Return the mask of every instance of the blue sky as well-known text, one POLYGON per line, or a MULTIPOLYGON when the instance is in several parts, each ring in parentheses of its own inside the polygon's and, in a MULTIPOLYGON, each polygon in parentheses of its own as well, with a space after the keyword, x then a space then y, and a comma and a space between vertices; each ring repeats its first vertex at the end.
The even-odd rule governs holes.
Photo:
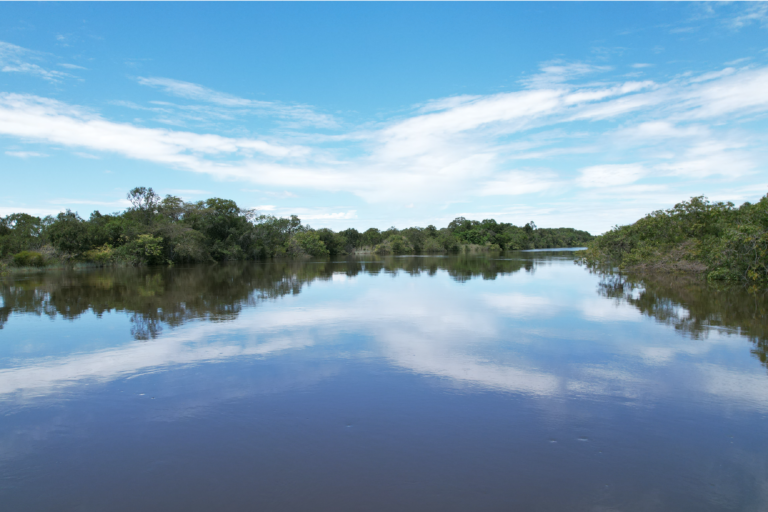
POLYGON ((697 194, 738 203, 755 200, 768 193, 768 3, 544 3, 126 3, 0 3, 0 215, 23 211, 43 216, 71 208, 86 218, 95 208, 105 213, 124 209, 128 189, 142 185, 192 201, 213 197, 232 198, 241 206, 280 216, 296 214, 312 226, 334 228, 444 225, 457 216, 522 223, 533 220, 541 227, 572 226, 598 233, 697 194))

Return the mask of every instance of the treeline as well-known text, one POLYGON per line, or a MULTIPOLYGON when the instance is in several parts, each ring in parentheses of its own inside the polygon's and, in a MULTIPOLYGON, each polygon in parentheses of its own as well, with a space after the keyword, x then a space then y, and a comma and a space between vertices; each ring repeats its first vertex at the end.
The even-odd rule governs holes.
POLYGON ((435 227, 379 230, 373 227, 363 232, 352 229, 336 232, 327 228, 315 229, 301 223, 298 217, 280 218, 241 208, 232 200, 214 198, 197 202, 186 202, 175 196, 160 197, 152 188, 138 187, 127 193, 131 206, 121 213, 103 214, 95 210, 87 221, 71 210, 43 218, 21 213, 0 217, 0 260, 19 266, 44 266, 52 262, 79 261, 106 264, 117 262, 135 265, 150 265, 192 262, 252 260, 282 257, 333 256, 365 251, 381 254, 455 253, 471 249, 508 250, 581 246, 593 238, 589 233, 568 228, 538 229, 532 222, 521 227, 493 220, 475 221, 459 217, 442 230, 435 227))
POLYGON ((588 264, 599 267, 604 265, 631 271, 679 271, 705 274, 709 280, 720 280, 758 282, 768 282, 768 194, 755 204, 747 202, 736 208, 732 202, 711 202, 702 196, 676 204, 672 209, 656 211, 630 225, 616 227, 590 242, 584 258, 588 264))

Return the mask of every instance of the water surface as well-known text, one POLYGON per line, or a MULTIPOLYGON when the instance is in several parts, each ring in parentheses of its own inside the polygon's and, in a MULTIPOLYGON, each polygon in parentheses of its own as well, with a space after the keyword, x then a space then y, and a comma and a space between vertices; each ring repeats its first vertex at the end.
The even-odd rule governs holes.
POLYGON ((4 511, 199 511, 222 510, 307 511, 511 511, 768 511, 768 398, 766 293, 737 287, 717 289, 692 279, 637 280, 589 273, 566 252, 526 252, 497 258, 437 257, 368 258, 322 262, 272 262, 179 268, 113 269, 24 276, 0 281, 0 502, 4 511))

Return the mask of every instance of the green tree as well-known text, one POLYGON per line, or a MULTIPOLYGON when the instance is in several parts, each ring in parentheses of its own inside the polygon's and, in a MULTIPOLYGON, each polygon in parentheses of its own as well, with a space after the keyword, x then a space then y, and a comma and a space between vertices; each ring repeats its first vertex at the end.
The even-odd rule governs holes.
POLYGON ((59 213, 53 222, 48 226, 46 230, 52 244, 59 252, 75 256, 79 255, 88 250, 90 247, 88 236, 88 227, 78 214, 68 209, 65 212, 59 213))

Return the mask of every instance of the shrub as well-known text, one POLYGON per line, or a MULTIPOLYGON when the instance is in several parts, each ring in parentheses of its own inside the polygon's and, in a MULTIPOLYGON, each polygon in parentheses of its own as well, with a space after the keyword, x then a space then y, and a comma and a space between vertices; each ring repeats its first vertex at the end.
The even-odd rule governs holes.
POLYGON ((85 252, 84 256, 86 260, 103 265, 107 264, 113 261, 115 256, 115 252, 112 247, 112 246, 108 244, 104 244, 103 246, 85 252))
POLYGON ((325 244, 320 238, 317 232, 313 231, 307 231, 294 234, 286 244, 286 252, 291 256, 309 255, 319 257, 328 256, 329 252, 325 244))
POLYGON ((142 234, 135 239, 128 242, 121 246, 117 251, 117 255, 131 263, 140 265, 145 264, 159 264, 164 262, 163 257, 163 253, 162 238, 153 236, 148 234, 142 234))
POLYGON ((413 254, 414 249, 409 240, 403 236, 398 234, 393 234, 380 244, 376 246, 375 253, 383 255, 386 254, 413 254))
POLYGON ((427 238, 424 243, 423 248, 422 246, 422 251, 426 253, 437 253, 441 252, 445 249, 436 238, 427 238))
POLYGON ((180 261, 198 262, 210 259, 205 247, 205 238, 202 233, 190 229, 182 233, 173 239, 171 243, 173 251, 173 259, 180 261))
POLYGON ((31 251, 23 251, 18 253, 13 256, 13 260, 15 265, 21 267, 43 267, 45 263, 43 255, 37 252, 31 251))

